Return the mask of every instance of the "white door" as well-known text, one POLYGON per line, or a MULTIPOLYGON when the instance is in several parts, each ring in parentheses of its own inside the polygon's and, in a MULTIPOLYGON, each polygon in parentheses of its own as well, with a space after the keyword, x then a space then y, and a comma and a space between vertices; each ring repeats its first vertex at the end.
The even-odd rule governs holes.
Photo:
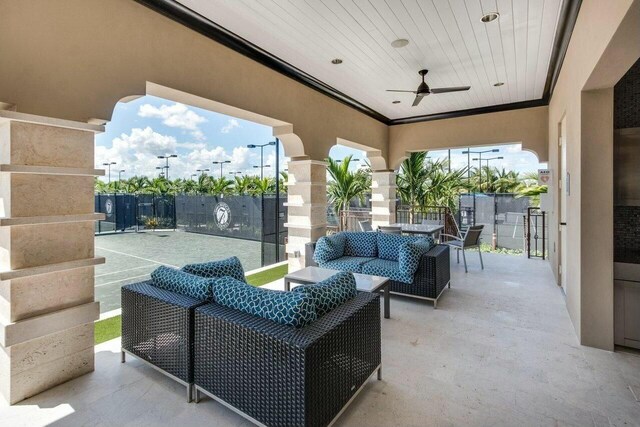
POLYGON ((566 115, 559 125, 559 150, 560 158, 559 188, 560 194, 559 198, 560 208, 560 225, 559 229, 560 235, 560 283, 566 295, 567 289, 566 285, 567 283, 567 197, 570 183, 568 181, 566 151, 566 115))

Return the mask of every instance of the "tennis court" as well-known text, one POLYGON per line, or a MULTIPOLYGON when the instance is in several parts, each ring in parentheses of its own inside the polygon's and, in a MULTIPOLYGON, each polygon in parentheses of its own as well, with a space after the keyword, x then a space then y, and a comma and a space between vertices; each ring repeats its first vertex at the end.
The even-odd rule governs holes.
POLYGON ((261 246, 260 242, 177 231, 150 231, 138 233, 121 233, 106 235, 96 235, 95 240, 96 256, 106 257, 106 264, 96 266, 95 297, 101 304, 101 313, 120 308, 120 288, 124 285, 148 279, 150 273, 160 265, 180 267, 187 263, 208 261, 236 255, 240 259, 246 272, 261 267, 261 246))

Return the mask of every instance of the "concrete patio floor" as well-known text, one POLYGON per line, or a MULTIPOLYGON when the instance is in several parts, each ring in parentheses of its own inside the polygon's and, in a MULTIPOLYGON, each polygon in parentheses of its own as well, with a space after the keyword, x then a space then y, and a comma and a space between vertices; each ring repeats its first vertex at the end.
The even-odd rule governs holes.
MULTIPOLYGON (((640 373, 640 356, 619 352, 613 353, 580 346, 571 325, 560 289, 555 284, 548 264, 542 261, 503 255, 486 255, 484 271, 480 271, 475 254, 470 254, 469 274, 452 260, 452 288, 444 293, 436 310, 427 302, 395 297, 391 301, 391 319, 382 321, 383 347, 383 382, 372 379, 336 424, 347 426, 565 426, 636 426, 640 423, 640 373)), ((117 339, 96 347, 96 371, 41 394, 12 407, 0 403, 0 425, 120 426, 137 425, 241 426, 251 424, 216 402, 206 398, 200 404, 185 403, 185 388, 129 356, 126 364, 120 364, 119 343, 117 339)))

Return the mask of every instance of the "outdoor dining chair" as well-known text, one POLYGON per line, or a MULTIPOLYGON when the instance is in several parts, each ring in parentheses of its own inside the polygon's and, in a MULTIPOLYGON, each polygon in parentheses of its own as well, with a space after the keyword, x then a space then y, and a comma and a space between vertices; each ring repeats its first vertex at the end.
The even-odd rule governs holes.
POLYGON ((481 268, 484 269, 483 261, 481 253, 480 242, 480 238, 484 225, 476 225, 468 227, 463 237, 460 237, 447 234, 442 234, 441 237, 446 237, 450 239, 443 243, 457 250, 457 261, 459 264, 460 252, 462 252, 465 269, 466 274, 468 271, 465 253, 465 249, 477 248, 480 258, 481 268))
POLYGON ((402 234, 402 227, 396 226, 380 226, 379 225, 378 230, 383 233, 394 234, 402 234))
POLYGON ((372 232, 373 230, 370 220, 362 220, 364 221, 359 221, 359 226, 361 231, 364 232, 372 232))

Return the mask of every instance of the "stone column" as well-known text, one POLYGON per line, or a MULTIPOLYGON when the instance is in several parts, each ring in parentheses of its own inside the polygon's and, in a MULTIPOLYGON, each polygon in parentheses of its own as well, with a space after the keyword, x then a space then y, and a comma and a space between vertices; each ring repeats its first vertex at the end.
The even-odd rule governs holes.
POLYGON ((372 211, 372 225, 374 228, 381 225, 388 225, 396 222, 396 173, 393 171, 372 171, 372 182, 371 187, 372 193, 371 199, 372 211))
POLYGON ((104 131, 101 126, 35 116, 9 111, 0 111, 0 392, 12 404, 66 381, 94 370, 94 322, 99 316, 99 303, 94 301, 94 266, 105 261, 94 256, 94 221, 103 217, 94 213, 94 175, 103 175, 104 171, 94 169, 94 133, 104 131))
POLYGON ((288 240, 287 249, 290 272, 306 267, 305 256, 305 243, 314 242, 326 234, 326 210, 327 206, 326 185, 326 163, 321 161, 307 160, 293 160, 288 163, 288 199, 286 204, 288 208, 288 221, 285 225, 288 229, 288 240))

